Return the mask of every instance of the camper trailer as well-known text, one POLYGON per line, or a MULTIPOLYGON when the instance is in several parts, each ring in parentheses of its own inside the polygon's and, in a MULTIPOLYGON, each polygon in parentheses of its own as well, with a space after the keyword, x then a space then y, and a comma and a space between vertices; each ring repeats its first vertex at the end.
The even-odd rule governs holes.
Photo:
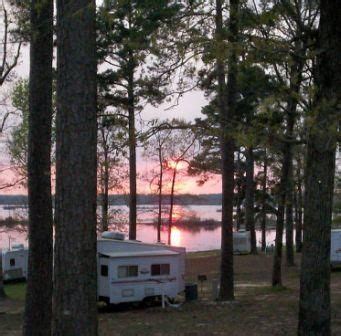
POLYGON ((185 269, 185 248, 171 246, 160 244, 149 244, 136 241, 124 240, 124 236, 114 233, 106 232, 97 242, 98 261, 97 265, 98 269, 98 299, 109 304, 115 304, 127 302, 138 302, 163 296, 172 299, 185 289, 184 279, 185 269))
POLYGON ((251 238, 250 231, 240 230, 239 231, 233 232, 233 250, 234 254, 249 254, 251 251, 251 238))
POLYGON ((2 254, 2 259, 3 279, 6 281, 25 279, 27 278, 28 256, 28 249, 23 247, 25 246, 21 244, 13 245, 11 249, 9 250, 2 251, 1 256, 2 254))
POLYGON ((341 229, 337 229, 339 230, 332 230, 331 233, 331 252, 330 259, 331 267, 341 266, 341 229))

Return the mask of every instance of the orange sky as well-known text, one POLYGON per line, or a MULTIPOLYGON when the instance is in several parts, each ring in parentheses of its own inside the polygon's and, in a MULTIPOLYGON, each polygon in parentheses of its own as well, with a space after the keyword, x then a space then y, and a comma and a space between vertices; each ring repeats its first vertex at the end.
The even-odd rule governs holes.
MULTIPOLYGON (((179 175, 176 181, 176 186, 175 188, 176 194, 200 194, 221 193, 221 181, 220 176, 216 175, 211 178, 208 182, 201 186, 198 186, 197 182, 198 178, 180 175, 179 175)), ((14 195, 15 194, 27 194, 27 191, 25 187, 21 185, 17 185, 7 189, 0 190, 0 194, 14 195)), ((137 187, 138 193, 143 194, 141 193, 148 194, 153 192, 150 187, 148 181, 138 180, 137 187)), ((5 180, 9 182, 14 181, 16 177, 14 173, 6 170, 6 173, 1 173, 0 176, 1 185, 5 183, 5 180)), ((168 193, 170 188, 170 181, 166 180, 164 185, 165 193, 168 193)), ((144 167, 140 167, 140 171, 145 170, 144 167)), ((110 192, 115 194, 115 191, 110 192)))
MULTIPOLYGON (((177 104, 173 102, 166 102, 157 107, 150 105, 146 106, 141 113, 141 119, 146 122, 156 118, 163 120, 170 118, 180 118, 187 121, 192 121, 198 117, 202 117, 201 110, 207 103, 207 98, 201 90, 194 90, 183 95, 177 104)), ((176 193, 183 193, 199 194, 208 193, 221 193, 221 186, 220 177, 218 176, 209 181, 204 185, 199 187, 196 182, 196 178, 181 176, 178 180, 176 187, 176 193)), ((18 67, 16 69, 16 80, 20 78, 28 78, 29 68, 29 49, 24 46, 18 67)), ((0 194, 26 194, 27 190, 21 186, 16 186, 9 189, 0 190, 0 194)), ((151 163, 139 158, 137 164, 138 173, 142 174, 150 169, 151 163)), ((0 146, 0 166, 9 164, 9 156, 4 145, 0 146)), ((148 182, 138 180, 138 193, 151 193, 148 182)), ((0 173, 0 186, 6 181, 12 181, 15 177, 12 173, 0 173)))
MULTIPOLYGON (((198 186, 197 182, 197 178, 185 176, 182 176, 176 183, 175 189, 177 194, 200 194, 221 193, 221 180, 219 176, 215 176, 207 182, 202 186, 198 186)), ((145 194, 151 193, 150 187, 148 183, 139 182, 138 185, 138 192, 141 193, 147 193, 145 194)), ((165 189, 169 189, 170 185, 169 186, 170 182, 167 182, 165 188, 165 189)))

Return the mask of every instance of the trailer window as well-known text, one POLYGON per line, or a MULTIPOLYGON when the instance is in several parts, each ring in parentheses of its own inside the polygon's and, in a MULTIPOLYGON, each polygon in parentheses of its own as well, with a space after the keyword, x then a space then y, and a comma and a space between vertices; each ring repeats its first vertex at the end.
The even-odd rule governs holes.
POLYGON ((101 276, 107 277, 108 275, 108 266, 106 265, 101 265, 101 276))
POLYGON ((15 260, 16 259, 12 258, 10 260, 10 266, 15 266, 15 260))
POLYGON ((169 275, 170 273, 170 264, 155 264, 151 265, 151 274, 152 276, 163 275, 169 275))
POLYGON ((136 265, 130 265, 128 266, 119 266, 118 269, 118 278, 135 277, 139 276, 138 275, 138 266, 136 265))

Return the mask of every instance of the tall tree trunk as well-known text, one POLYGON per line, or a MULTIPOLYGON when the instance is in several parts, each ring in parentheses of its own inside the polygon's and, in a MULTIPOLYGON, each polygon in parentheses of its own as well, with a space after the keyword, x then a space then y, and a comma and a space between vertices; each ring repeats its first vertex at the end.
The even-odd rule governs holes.
POLYGON ((301 174, 302 166, 301 158, 299 157, 297 160, 297 205, 296 209, 297 213, 296 230, 296 234, 295 238, 296 242, 296 252, 299 253, 302 251, 302 225, 303 221, 302 211, 303 203, 302 182, 302 178, 301 174))
POLYGON ((241 227, 242 221, 242 208, 241 210, 242 198, 241 194, 242 192, 242 187, 240 182, 238 179, 237 186, 237 192, 236 217, 236 227, 237 231, 239 231, 241 227))
POLYGON ((105 162, 103 174, 103 182, 102 180, 103 186, 103 191, 101 195, 101 208, 102 212, 101 221, 101 226, 102 232, 107 231, 108 231, 109 225, 108 215, 109 207, 109 169, 108 165, 109 165, 107 156, 106 154, 105 161, 105 162))
POLYGON ((297 40, 295 44, 295 52, 292 56, 292 64, 290 68, 290 93, 287 106, 287 124, 286 137, 288 141, 285 146, 287 160, 284 164, 288 165, 288 172, 286 188, 286 208, 287 212, 286 221, 286 260, 288 266, 294 266, 294 255, 293 232, 293 190, 294 186, 293 163, 293 145, 290 141, 294 140, 294 127, 296 119, 298 100, 301 85, 304 62, 302 51, 303 47, 301 41, 297 40))
POLYGON ((57 39, 58 43, 57 66, 57 97, 56 180, 55 241, 54 276, 54 312, 53 335, 58 336, 78 335, 87 336, 97 335, 97 293, 96 236, 96 144, 97 140, 96 101, 96 62, 95 1, 89 0, 76 0, 71 2, 63 0, 57 0, 57 39))
POLYGON ((341 18, 341 7, 338 1, 334 0, 320 1, 320 18, 318 52, 318 70, 316 79, 317 93, 315 98, 316 108, 312 111, 314 118, 314 123, 311 127, 308 138, 307 147, 306 178, 306 200, 304 210, 304 238, 300 284, 299 322, 298 329, 298 335, 322 335, 327 336, 331 334, 330 322, 331 318, 330 295, 330 240, 332 216, 332 208, 334 188, 335 160, 337 129, 341 113, 340 109, 341 103, 341 64, 340 60, 341 50, 341 28, 340 24, 341 18))
MULTIPOLYGON (((127 65, 128 71, 127 85, 128 108, 128 117, 129 139, 129 240, 136 240, 136 233, 137 211, 137 179, 136 156, 136 144, 135 111, 135 104, 134 81, 135 64, 133 52, 130 48, 128 55, 128 61, 127 65)), ((130 1, 126 4, 129 6, 128 19, 128 26, 131 27, 132 25, 132 19, 133 11, 130 1)))
POLYGON ((171 190, 170 197, 170 209, 169 213, 168 230, 168 244, 171 245, 171 234, 173 218, 174 197, 175 185, 176 178, 177 172, 177 164, 176 164, 173 171, 172 180, 171 190))
POLYGON ((158 213, 157 232, 157 241, 160 242, 161 242, 161 235, 162 215, 162 204, 163 180, 163 167, 162 152, 161 143, 159 143, 158 153, 160 169, 159 176, 159 190, 158 201, 158 213))
POLYGON ((283 157, 282 166, 282 170, 280 180, 278 195, 278 205, 277 216, 276 227, 275 248, 273 261, 272 280, 272 286, 281 286, 282 284, 282 249, 283 241, 284 219, 285 208, 286 196, 286 190, 288 171, 288 165, 286 164, 288 161, 288 151, 286 151, 283 157))
POLYGON ((53 245, 53 224, 51 189, 51 140, 52 118, 52 66, 53 44, 53 1, 43 0, 32 0, 30 12, 31 22, 30 59, 29 100, 29 124, 28 147, 28 191, 29 213, 29 245, 28 272, 23 335, 51 335, 52 303, 52 279, 53 245))
POLYGON ((252 147, 248 147, 246 150, 246 198, 245 196, 246 204, 246 230, 250 231, 251 239, 251 254, 257 254, 257 247, 255 227, 254 208, 254 191, 255 187, 254 178, 254 156, 252 147))
POLYGON ((293 213, 294 219, 293 219, 295 224, 294 224, 296 232, 295 237, 295 241, 296 253, 297 251, 297 236, 298 218, 298 198, 297 183, 297 179, 295 179, 295 186, 293 190, 293 213))
POLYGON ((263 170, 262 191, 262 212, 261 227, 262 235, 261 244, 261 248, 263 252, 266 250, 266 219, 267 217, 266 212, 266 208, 267 188, 267 177, 268 165, 267 152, 265 148, 264 153, 264 161, 263 170))
MULTIPOLYGON (((237 178, 236 185, 237 190, 236 209, 236 227, 237 231, 239 231, 241 227, 242 221, 242 212, 241 208, 242 202, 242 183, 241 178, 242 180, 242 174, 237 174, 237 178)), ((237 161, 238 169, 239 172, 241 168, 240 151, 238 151, 237 161)))
POLYGON ((287 266, 294 266, 294 257, 293 234, 293 171, 292 152, 291 155, 291 160, 289 160, 288 174, 288 178, 286 194, 286 260, 287 266))
POLYGON ((102 126, 100 130, 101 134, 101 144, 103 152, 104 160, 103 164, 101 167, 101 180, 100 178, 101 188, 100 200, 101 210, 101 232, 108 231, 109 224, 108 220, 109 200, 108 202, 109 194, 109 157, 108 153, 109 151, 108 144, 108 140, 105 134, 105 130, 102 126))
MULTIPOLYGON (((137 210, 137 185, 136 152, 136 140, 135 119, 134 96, 134 72, 133 67, 131 64, 132 69, 129 77, 128 84, 128 99, 129 103, 128 108, 129 134, 129 191, 130 189, 129 197, 129 239, 134 240, 136 239, 136 232, 137 210)), ((132 55, 130 63, 132 63, 132 55)))
POLYGON ((218 83, 218 99, 220 119, 222 132, 221 141, 222 165, 222 224, 221 253, 221 266, 220 291, 219 295, 221 300, 234 300, 234 282, 233 259, 233 209, 234 187, 234 141, 231 135, 230 126, 236 111, 237 75, 237 48, 236 44, 238 40, 238 22, 239 0, 230 0, 229 40, 230 44, 228 58, 228 79, 227 88, 225 79, 226 75, 224 63, 224 34, 222 8, 224 0, 216 0, 216 40, 217 44, 216 57, 216 68, 218 83))
POLYGON ((6 297, 5 291, 4 288, 3 277, 3 273, 2 256, 2 251, 0 248, 0 301, 6 297))
POLYGON ((276 229, 276 233, 275 250, 273 268, 272 282, 273 286, 282 285, 281 273, 282 247, 282 241, 285 209, 289 207, 289 217, 287 217, 286 226, 286 249, 287 265, 294 265, 293 236, 292 200, 293 178, 293 171, 292 167, 293 161, 293 146, 292 141, 294 137, 294 128, 296 117, 296 113, 301 82, 302 77, 303 61, 300 42, 296 42, 295 53, 292 57, 292 64, 290 68, 290 94, 288 98, 287 115, 286 140, 284 144, 282 169, 279 193, 279 202, 276 229))

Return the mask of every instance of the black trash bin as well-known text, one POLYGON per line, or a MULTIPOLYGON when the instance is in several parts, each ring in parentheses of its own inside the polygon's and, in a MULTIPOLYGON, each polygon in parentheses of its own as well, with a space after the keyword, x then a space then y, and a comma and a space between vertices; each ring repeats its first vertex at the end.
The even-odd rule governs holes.
POLYGON ((197 284, 193 283, 189 283, 185 285, 185 295, 186 301, 193 301, 198 299, 198 289, 197 284))

